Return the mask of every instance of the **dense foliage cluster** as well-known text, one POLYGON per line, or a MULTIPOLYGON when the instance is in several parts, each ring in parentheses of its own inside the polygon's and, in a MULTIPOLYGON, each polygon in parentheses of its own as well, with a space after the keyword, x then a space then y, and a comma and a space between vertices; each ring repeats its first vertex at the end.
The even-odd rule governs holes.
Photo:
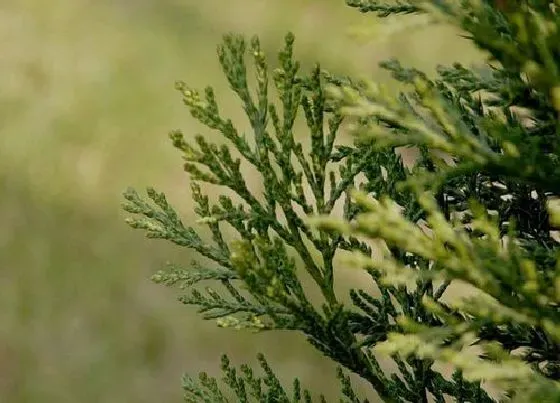
MULTIPOLYGON (((222 135, 229 144, 217 146, 201 136, 185 138, 180 132, 171 132, 171 141, 183 154, 200 223, 207 225, 213 237, 210 241, 182 222, 163 194, 149 188, 147 201, 132 190, 127 191, 125 209, 137 216, 127 220, 132 227, 146 230, 148 237, 165 239, 200 253, 215 264, 194 263, 189 267, 171 266, 153 276, 156 282, 185 289, 181 302, 199 307, 204 319, 215 319, 219 325, 267 331, 280 329, 301 332, 314 347, 340 365, 342 401, 359 403, 345 371, 353 372, 369 383, 383 402, 429 402, 560 401, 560 263, 554 231, 560 224, 560 90, 560 5, 544 0, 520 0, 509 3, 480 0, 397 1, 385 4, 374 0, 346 0, 350 6, 379 17, 425 13, 436 23, 452 24, 489 57, 486 64, 472 69, 458 64, 439 68, 436 78, 392 60, 382 63, 406 89, 396 95, 377 84, 334 75, 317 66, 303 73, 293 54, 294 35, 288 34, 274 70, 270 71, 257 37, 247 43, 241 36, 227 35, 218 50, 219 61, 250 122, 251 132, 247 137, 221 112, 211 87, 199 92, 183 83, 176 85, 193 117, 222 135), (335 291, 334 256, 345 256, 344 265, 366 270, 378 293, 352 289, 350 307, 335 291), (251 192, 242 172, 243 166, 260 175, 262 192, 251 192), (398 149, 414 146, 420 153, 413 168, 405 167, 398 149), (219 185, 228 191, 213 202, 203 193, 200 183, 219 185), (388 355, 396 362, 398 373, 383 372, 377 358, 388 355), (455 370, 450 378, 437 371, 435 363, 449 363, 455 370), (320 307, 309 299, 310 287, 318 287, 322 299, 320 307), (340 134, 349 130, 354 134, 354 145, 342 145, 340 134), (299 115, 306 121, 307 134, 295 133, 299 115), (453 298, 452 287, 468 289, 467 297, 453 298), (305 270, 314 283, 303 285, 301 270, 305 270), (248 74, 247 53, 255 73, 254 83, 248 74), (226 231, 235 230, 235 242, 224 235, 226 231), (490 395, 488 384, 500 393, 490 395)), ((183 385, 187 402, 227 402, 232 393, 239 402, 312 402, 312 397, 296 380, 291 388, 282 386, 262 356, 258 357, 265 375, 259 377, 248 367, 235 368, 223 357, 224 385, 202 373, 198 380, 185 376, 183 385)))

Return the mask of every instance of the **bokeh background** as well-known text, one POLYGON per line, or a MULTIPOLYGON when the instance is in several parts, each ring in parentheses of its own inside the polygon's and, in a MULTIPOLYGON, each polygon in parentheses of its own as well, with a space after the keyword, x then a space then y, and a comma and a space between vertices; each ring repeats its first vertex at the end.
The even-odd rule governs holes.
POLYGON ((310 348, 300 336, 282 333, 260 335, 216 328, 176 301, 176 291, 152 284, 148 277, 168 260, 186 265, 196 256, 160 241, 151 241, 122 223, 125 215, 120 208, 122 190, 131 185, 141 189, 150 184, 165 192, 187 221, 192 220, 188 180, 181 167, 181 158, 167 140, 167 132, 178 127, 188 135, 200 132, 172 86, 179 78, 200 88, 213 84, 227 114, 242 123, 241 107, 228 92, 215 55, 215 47, 226 31, 260 35, 267 53, 273 57, 288 29, 296 34, 296 52, 306 67, 316 60, 335 72, 361 74, 386 82, 389 77, 375 66, 381 60, 398 56, 405 64, 432 71, 436 63, 473 62, 480 57, 458 33, 446 27, 420 27, 421 19, 406 16, 381 22, 345 6, 343 0, 1 0, 0 13, 0 403, 181 402, 180 378, 183 372, 218 374, 220 353, 228 352, 236 363, 254 363, 257 351, 264 352, 283 380, 298 376, 306 386, 337 399, 332 365, 310 348))

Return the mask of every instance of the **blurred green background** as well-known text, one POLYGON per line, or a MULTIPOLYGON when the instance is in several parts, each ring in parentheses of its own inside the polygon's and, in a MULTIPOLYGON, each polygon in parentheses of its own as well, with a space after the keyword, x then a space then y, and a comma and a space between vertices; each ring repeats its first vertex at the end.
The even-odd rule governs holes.
POLYGON ((120 207, 122 191, 129 185, 142 189, 149 184, 167 193, 171 202, 184 214, 186 223, 192 216, 188 180, 181 167, 181 160, 167 139, 167 131, 180 127, 188 136, 199 131, 172 86, 178 78, 200 88, 212 83, 227 113, 241 121, 241 110, 229 93, 215 56, 215 47, 225 31, 260 35, 268 54, 273 57, 288 29, 296 33, 296 52, 306 65, 319 60, 324 67, 340 72, 364 74, 384 81, 388 77, 375 67, 380 60, 397 56, 407 64, 429 69, 441 62, 476 60, 478 56, 454 31, 444 27, 404 27, 403 23, 422 21, 408 16, 380 23, 345 6, 342 0, 20 0, 0 1, 0 302, 0 402, 181 402, 180 376, 186 371, 193 373, 204 370, 216 375, 222 351, 231 354, 235 363, 254 362, 257 351, 263 351, 284 380, 298 375, 305 385, 334 398, 333 366, 310 348, 300 336, 281 333, 261 335, 219 329, 212 323, 202 321, 193 310, 176 303, 175 291, 152 284, 148 277, 168 260, 186 265, 195 257, 188 251, 145 238, 125 225, 120 207))

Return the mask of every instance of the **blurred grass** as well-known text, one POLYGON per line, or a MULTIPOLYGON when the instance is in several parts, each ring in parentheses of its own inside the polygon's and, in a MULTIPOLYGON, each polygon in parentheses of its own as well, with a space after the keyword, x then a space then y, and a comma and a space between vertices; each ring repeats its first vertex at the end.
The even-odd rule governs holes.
POLYGON ((243 124, 240 108, 228 92, 214 53, 224 31, 259 34, 268 53, 275 53, 288 29, 297 33, 296 51, 306 66, 318 59, 329 69, 386 78, 375 66, 380 60, 393 56, 422 68, 432 68, 437 62, 472 61, 479 56, 449 29, 441 27, 403 31, 382 41, 383 33, 400 27, 393 22, 382 25, 348 8, 340 0, 231 0, 225 7, 223 0, 100 0, 4 0, 0 5, 0 226, 1 267, 0 272, 0 402, 129 402, 180 401, 180 376, 184 371, 216 373, 221 352, 231 353, 237 362, 253 362, 256 351, 264 351, 285 380, 298 375, 304 383, 330 396, 339 386, 323 379, 332 376, 332 367, 298 336, 285 334, 257 335, 217 329, 175 301, 173 291, 149 283, 148 276, 166 261, 188 264, 193 257, 189 252, 146 239, 122 224, 121 193, 128 185, 139 187, 152 184, 169 195, 170 200, 188 219, 192 216, 186 176, 182 173, 180 158, 166 139, 167 130, 181 128, 188 134, 199 131, 173 90, 173 82, 180 78, 196 86, 214 85, 227 113, 243 124), (346 32, 372 26, 379 30, 377 39, 353 41, 346 32))

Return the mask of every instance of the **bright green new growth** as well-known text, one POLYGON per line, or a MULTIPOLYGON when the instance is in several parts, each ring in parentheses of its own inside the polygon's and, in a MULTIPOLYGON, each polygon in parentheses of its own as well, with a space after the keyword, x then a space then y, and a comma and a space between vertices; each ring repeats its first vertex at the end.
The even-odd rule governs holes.
MULTIPOLYGON (((436 79, 391 60, 382 65, 410 89, 395 97, 378 85, 331 75, 318 66, 303 74, 293 56, 293 35, 288 35, 271 76, 257 38, 248 45, 241 37, 228 35, 218 50, 220 63, 249 120, 252 134, 248 139, 220 112, 211 87, 201 94, 182 83, 176 85, 193 117, 222 135, 230 145, 218 146, 198 136, 193 144, 176 131, 169 136, 185 158, 185 170, 190 174, 198 221, 210 227, 212 242, 205 241, 193 228, 184 225, 162 194, 148 188, 149 203, 132 190, 127 191, 125 210, 141 217, 127 220, 132 227, 146 230, 149 237, 161 238, 192 249, 214 262, 212 266, 170 267, 154 275, 154 281, 187 290, 181 302, 199 307, 205 319, 216 319, 219 325, 266 331, 282 329, 302 332, 313 346, 340 365, 342 402, 359 402, 343 369, 361 376, 385 402, 494 402, 481 381, 501 389, 502 399, 520 401, 560 401, 560 261, 552 230, 559 225, 560 155, 560 17, 553 2, 533 0, 500 9, 484 0, 381 3, 364 0, 347 2, 351 6, 386 17, 395 14, 428 13, 437 21, 459 26, 476 46, 488 53, 492 66, 470 69, 460 65, 439 68, 436 79), (346 265, 366 269, 379 292, 376 296, 359 289, 351 291, 352 306, 343 303, 335 291, 333 259, 344 250, 351 253, 346 265), (235 197, 222 195, 215 205, 201 192, 200 182, 223 186, 235 197), (415 145, 421 153, 413 170, 407 169, 395 149, 415 145), (251 193, 241 171, 242 163, 261 176, 263 193, 251 193), (343 124, 356 134, 354 146, 342 146, 335 141, 343 124), (303 285, 301 270, 305 270, 321 293, 320 307, 310 301, 310 283, 303 285), (448 289, 463 283, 473 289, 467 298, 450 298, 448 289), (376 358, 388 355, 396 362, 398 373, 383 372, 376 358), (308 129, 308 137, 294 134, 296 117, 302 114, 308 129), (450 363, 455 370, 450 378, 438 372, 434 363, 450 363), (257 77, 253 85, 245 65, 248 52, 257 77), (224 229, 235 229, 238 241, 228 242, 224 229), (216 287, 194 287, 210 280, 216 287), (342 216, 335 212, 335 205, 343 205, 342 216), (373 248, 374 240, 383 240, 383 246, 373 248)), ((203 373, 198 381, 184 377, 185 400, 189 402, 255 401, 260 402, 311 402, 311 395, 296 382, 288 391, 279 383, 263 357, 259 357, 264 375, 260 378, 244 365, 238 372, 223 358, 224 388, 203 373)))

